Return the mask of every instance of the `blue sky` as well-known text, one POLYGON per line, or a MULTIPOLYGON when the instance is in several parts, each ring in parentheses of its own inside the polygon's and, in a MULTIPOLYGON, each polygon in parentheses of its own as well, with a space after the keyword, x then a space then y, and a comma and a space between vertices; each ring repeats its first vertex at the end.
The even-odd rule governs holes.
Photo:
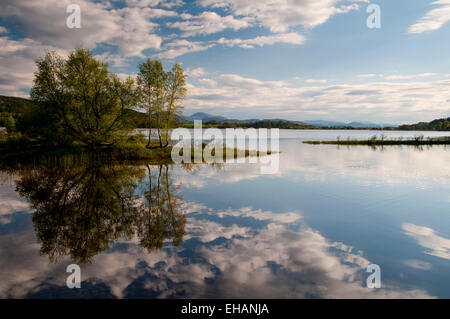
POLYGON ((49 50, 56 50, 64 55, 80 45, 90 48, 96 57, 109 63, 112 70, 123 77, 135 75, 138 64, 148 57, 161 59, 168 68, 175 62, 181 62, 188 75, 188 97, 185 104, 186 114, 202 111, 234 118, 282 118, 294 120, 320 119, 346 121, 367 121, 387 123, 406 123, 450 116, 448 111, 450 104, 450 41, 450 0, 380 0, 376 1, 340 0, 152 0, 95 1, 27 0, 19 1, 3 0, 0 16, 0 95, 28 96, 35 68, 34 60, 49 50), (81 11, 81 29, 69 29, 66 24, 67 17, 66 6, 72 3, 79 4, 81 11), (381 10, 381 29, 369 29, 365 21, 369 15, 366 10, 370 4, 378 4, 381 10))

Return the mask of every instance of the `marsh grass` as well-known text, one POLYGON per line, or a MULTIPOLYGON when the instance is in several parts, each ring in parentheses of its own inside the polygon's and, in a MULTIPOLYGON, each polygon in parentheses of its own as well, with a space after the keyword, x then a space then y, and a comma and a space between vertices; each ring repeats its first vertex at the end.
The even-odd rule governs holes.
POLYGON ((382 135, 379 139, 375 135, 369 139, 365 140, 360 140, 348 138, 346 140, 342 140, 338 137, 337 140, 329 141, 304 141, 303 144, 310 144, 317 145, 321 144, 332 145, 354 145, 377 146, 400 145, 422 146, 420 145, 450 145, 450 136, 438 137, 430 137, 426 138, 422 135, 418 135, 412 138, 404 139, 406 138, 388 139, 382 135))

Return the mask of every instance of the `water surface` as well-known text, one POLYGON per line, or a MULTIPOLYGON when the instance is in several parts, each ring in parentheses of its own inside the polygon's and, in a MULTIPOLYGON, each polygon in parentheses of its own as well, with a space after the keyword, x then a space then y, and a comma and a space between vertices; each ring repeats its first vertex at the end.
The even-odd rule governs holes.
MULTIPOLYGON (((1 171, 0 176, 0 297, 5 298, 231 298, 364 298, 431 297, 450 298, 450 148, 445 146, 421 147, 393 146, 374 148, 362 146, 305 145, 302 140, 365 138, 382 133, 371 131, 282 130, 280 136, 280 169, 275 175, 260 175, 260 164, 240 164, 172 166, 156 165, 89 165, 62 167, 32 167, 1 171), (74 262, 82 267, 82 289, 66 288, 66 267, 74 262), (370 263, 381 266, 381 289, 366 288, 367 267, 370 263)), ((436 132, 385 132, 387 136, 400 137, 450 135, 436 132)))

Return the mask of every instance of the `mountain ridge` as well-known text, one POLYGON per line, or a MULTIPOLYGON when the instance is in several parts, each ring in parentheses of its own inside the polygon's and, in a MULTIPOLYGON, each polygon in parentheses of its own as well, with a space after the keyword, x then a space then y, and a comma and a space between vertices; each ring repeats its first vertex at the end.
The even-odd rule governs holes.
POLYGON ((218 116, 203 112, 198 112, 188 116, 184 116, 183 118, 186 122, 194 120, 201 120, 207 123, 211 121, 222 123, 245 123, 270 121, 271 122, 287 122, 291 123, 298 124, 310 125, 320 127, 341 127, 364 128, 381 128, 390 127, 395 128, 399 125, 391 124, 384 124, 386 123, 379 124, 368 122, 358 122, 356 121, 347 123, 343 122, 334 121, 318 120, 313 120, 295 121, 277 118, 273 119, 247 119, 245 120, 229 119, 223 116, 218 116))

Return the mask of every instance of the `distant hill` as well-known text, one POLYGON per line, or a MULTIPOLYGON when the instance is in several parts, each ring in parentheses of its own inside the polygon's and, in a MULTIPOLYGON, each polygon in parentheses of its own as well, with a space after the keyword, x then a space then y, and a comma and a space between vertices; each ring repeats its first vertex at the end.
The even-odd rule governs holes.
POLYGON ((349 126, 357 128, 395 128, 399 126, 395 124, 385 123, 378 124, 369 122, 353 122, 346 124, 349 126))
POLYGON ((298 123, 293 122, 284 120, 264 120, 248 121, 230 120, 219 122, 213 121, 205 122, 205 125, 220 128, 271 128, 288 129, 317 129, 317 127, 308 124, 298 123))
POLYGON ((0 95, 0 127, 5 127, 7 122, 8 117, 11 115, 16 118, 22 114, 28 109, 30 109, 34 106, 33 102, 27 99, 23 98, 6 96, 0 95))
POLYGON ((393 128, 395 128, 399 125, 391 124, 377 124, 369 122, 352 122, 348 123, 342 122, 329 121, 319 120, 307 120, 302 122, 305 123, 321 127, 342 127, 363 128, 384 128, 388 127, 393 128))
POLYGON ((193 114, 190 116, 185 116, 183 117, 183 121, 187 122, 191 122, 195 120, 201 120, 205 122, 212 121, 216 121, 218 122, 227 120, 228 119, 222 116, 217 116, 202 112, 198 112, 194 114, 193 114))
POLYGON ((294 126, 297 125, 301 125, 309 127, 339 127, 362 128, 375 128, 379 129, 387 127, 394 128, 398 125, 390 124, 378 124, 367 122, 353 122, 349 123, 332 121, 318 120, 292 121, 278 118, 272 119, 247 119, 245 120, 229 119, 223 116, 218 116, 209 114, 207 113, 199 112, 189 116, 182 117, 184 122, 191 122, 194 120, 201 120, 205 123, 212 122, 226 124, 224 123, 233 124, 243 124, 263 122, 266 123, 270 122, 273 123, 290 123, 294 126))
POLYGON ((34 104, 31 100, 23 98, 17 97, 13 97, 0 95, 0 113, 23 113, 28 107, 32 107, 34 104))
POLYGON ((449 118, 437 119, 430 122, 422 122, 414 124, 408 124, 402 125, 397 128, 400 130, 415 130, 436 131, 450 131, 450 116, 449 118))
POLYGON ((305 120, 304 123, 316 126, 323 127, 342 126, 343 126, 346 124, 342 122, 329 121, 321 120, 305 120))

